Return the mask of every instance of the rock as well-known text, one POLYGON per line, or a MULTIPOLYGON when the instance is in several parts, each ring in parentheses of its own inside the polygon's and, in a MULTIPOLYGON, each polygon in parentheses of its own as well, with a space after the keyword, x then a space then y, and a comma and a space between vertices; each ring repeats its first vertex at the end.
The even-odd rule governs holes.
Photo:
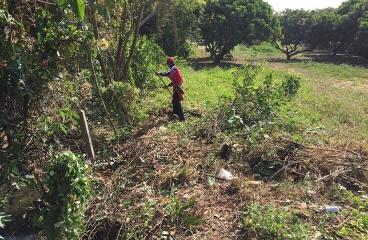
POLYGON ((323 237, 322 236, 321 232, 317 231, 314 235, 312 239, 313 240, 319 240, 323 237))
POLYGON ((222 159, 227 160, 229 159, 232 152, 232 147, 229 145, 228 144, 224 144, 221 149, 219 153, 219 157, 222 159))

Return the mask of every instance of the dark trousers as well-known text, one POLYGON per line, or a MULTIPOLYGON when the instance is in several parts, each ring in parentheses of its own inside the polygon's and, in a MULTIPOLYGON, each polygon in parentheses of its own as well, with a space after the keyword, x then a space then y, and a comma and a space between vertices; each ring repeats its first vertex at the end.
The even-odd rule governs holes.
POLYGON ((172 100, 173 110, 173 114, 179 115, 178 116, 180 121, 185 121, 185 119, 184 114, 182 109, 181 100, 179 94, 174 92, 172 100))

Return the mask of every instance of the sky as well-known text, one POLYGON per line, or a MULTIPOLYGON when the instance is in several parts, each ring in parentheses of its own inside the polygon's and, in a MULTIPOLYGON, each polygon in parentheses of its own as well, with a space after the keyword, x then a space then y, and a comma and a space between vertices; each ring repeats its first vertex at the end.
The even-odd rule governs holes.
POLYGON ((304 8, 302 9, 309 10, 318 9, 330 7, 338 7, 345 0, 266 0, 268 3, 272 5, 275 11, 281 11, 287 8, 292 9, 299 9, 304 8))

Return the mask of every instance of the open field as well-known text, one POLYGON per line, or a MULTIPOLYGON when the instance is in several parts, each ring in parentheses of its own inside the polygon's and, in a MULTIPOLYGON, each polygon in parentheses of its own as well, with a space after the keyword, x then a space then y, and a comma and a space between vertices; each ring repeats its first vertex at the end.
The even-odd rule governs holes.
MULTIPOLYGON (((368 138, 368 67, 345 64, 324 63, 313 61, 305 55, 298 56, 289 63, 284 60, 284 56, 272 48, 269 44, 256 47, 248 48, 241 46, 237 47, 233 53, 234 59, 227 62, 236 65, 258 62, 265 62, 266 70, 277 75, 291 74, 300 76, 302 80, 302 87, 300 93, 290 106, 297 113, 294 120, 305 126, 327 130, 329 136, 333 136, 333 139, 340 143, 354 141, 359 141, 366 142, 368 138)), ((232 81, 231 71, 225 69, 223 77, 224 81, 232 81)), ((195 57, 206 58, 203 48, 199 48, 195 53, 195 57)), ((206 75, 206 71, 202 71, 202 74, 206 75)), ((204 83, 202 87, 208 87, 204 83)), ((197 74, 201 75, 201 70, 197 74)), ((189 87, 192 82, 188 82, 189 87)), ((221 91, 217 94, 221 95, 221 91)))

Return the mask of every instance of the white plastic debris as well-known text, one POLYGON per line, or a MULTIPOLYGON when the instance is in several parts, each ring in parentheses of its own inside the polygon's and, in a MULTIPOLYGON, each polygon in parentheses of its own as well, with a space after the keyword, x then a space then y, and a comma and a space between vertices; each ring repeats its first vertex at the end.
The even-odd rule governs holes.
POLYGON ((163 126, 160 126, 159 129, 159 131, 164 132, 168 131, 168 128, 163 126))
POLYGON ((327 213, 336 213, 340 211, 340 208, 337 206, 326 206, 325 209, 327 213))
POLYGON ((219 169, 216 175, 217 178, 223 180, 230 181, 234 179, 234 176, 228 171, 222 168, 220 169, 219 169))
POLYGON ((161 235, 164 236, 169 236, 169 232, 167 231, 162 231, 161 235))

